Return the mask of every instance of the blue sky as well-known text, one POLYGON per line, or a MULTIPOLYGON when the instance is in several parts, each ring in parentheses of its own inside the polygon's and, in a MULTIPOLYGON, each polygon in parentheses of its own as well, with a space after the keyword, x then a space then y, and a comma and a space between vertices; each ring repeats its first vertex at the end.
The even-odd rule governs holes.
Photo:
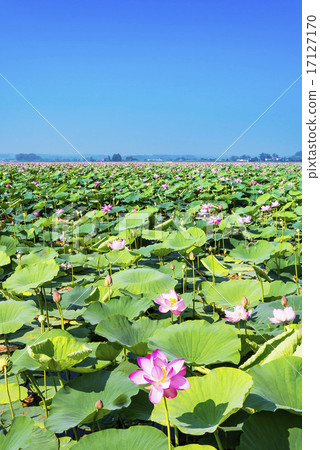
MULTIPOLYGON (((123 155, 169 153, 173 155, 189 154, 217 157, 301 74, 301 3, 295 0, 259 2, 246 0, 223 2, 211 0, 154 0, 64 1, 44 2, 32 1, 2 2, 0 21, 0 37, 3 44, 0 53, 0 71, 83 155, 118 153, 123 155)), ((32 152, 55 155, 78 155, 32 109, 4 80, 0 78, 0 153, 32 152)), ((257 154, 267 152, 289 155, 301 150, 301 79, 243 138, 229 150, 228 154, 257 154)))

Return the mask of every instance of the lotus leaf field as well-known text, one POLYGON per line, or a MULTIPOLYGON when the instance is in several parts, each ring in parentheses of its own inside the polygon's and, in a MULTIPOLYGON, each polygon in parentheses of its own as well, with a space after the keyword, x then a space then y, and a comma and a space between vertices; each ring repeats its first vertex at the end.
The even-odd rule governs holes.
POLYGON ((118 449, 143 450, 182 449, 297 450, 301 448, 301 341, 302 337, 301 264, 301 166, 294 164, 125 163, 31 163, 25 164, 1 163, 0 172, 0 448, 4 450, 33 449, 118 449))

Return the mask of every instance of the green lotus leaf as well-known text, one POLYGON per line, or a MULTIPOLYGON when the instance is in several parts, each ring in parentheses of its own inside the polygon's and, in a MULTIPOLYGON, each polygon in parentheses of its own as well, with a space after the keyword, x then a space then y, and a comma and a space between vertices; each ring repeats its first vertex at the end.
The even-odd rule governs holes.
POLYGON ((36 248, 28 254, 21 257, 21 265, 22 267, 39 263, 44 263, 42 262, 52 260, 59 255, 58 254, 54 249, 53 249, 49 247, 43 247, 39 249, 36 248))
MULTIPOLYGON (((169 415, 171 424, 177 426, 183 433, 195 435, 202 435, 205 433, 213 433, 221 423, 241 408, 252 386, 252 379, 247 373, 237 369, 225 367, 221 367, 213 370, 203 377, 191 377, 189 380, 191 387, 184 391, 179 392, 177 397, 168 402, 169 415)), ((152 420, 165 425, 165 413, 162 401, 155 406, 152 415, 152 420)))
POLYGON ((271 242, 260 240, 255 244, 251 244, 247 246, 243 243, 239 244, 237 247, 230 251, 230 257, 235 259, 252 263, 257 264, 261 263, 265 261, 271 257, 275 252, 275 246, 271 242))
POLYGON ((6 251, 6 247, 4 246, 0 246, 0 267, 3 266, 4 266, 10 263, 10 258, 7 254, 6 251))
POLYGON ((212 254, 200 260, 204 267, 212 273, 214 273, 215 276, 222 277, 226 276, 229 272, 228 268, 221 264, 219 260, 212 254))
POLYGON ((38 312, 37 308, 35 307, 34 302, 30 301, 21 302, 13 300, 7 300, 5 301, 0 301, 0 334, 4 334, 13 333, 19 329, 25 324, 32 322, 33 318, 37 316, 38 312))
POLYGON ((30 418, 22 416, 18 416, 13 419, 12 425, 7 435, 0 433, 0 446, 1 450, 18 450, 23 448, 31 444, 32 440, 32 434, 34 423, 30 418))
POLYGON ((237 331, 234 327, 221 323, 217 323, 211 324, 204 320, 194 320, 171 326, 167 329, 159 330, 149 339, 149 347, 152 349, 159 349, 163 351, 169 359, 182 358, 188 363, 193 365, 210 364, 222 362, 231 362, 237 364, 240 360, 240 351, 241 343, 237 331))
POLYGON ((152 306, 154 306, 154 302, 149 299, 145 298, 137 299, 133 299, 129 297, 121 297, 118 299, 112 299, 105 304, 98 302, 93 303, 88 307, 83 315, 84 319, 90 323, 95 325, 112 315, 121 315, 126 316, 130 320, 131 320, 139 316, 141 312, 145 311, 152 306))
POLYGON ((69 369, 89 356, 92 350, 82 343, 72 337, 62 336, 57 336, 55 337, 51 337, 39 343, 36 343, 30 346, 27 346, 27 350, 30 357, 39 363, 42 369, 57 372, 69 369))
POLYGON ((294 355, 296 350, 301 342, 301 335, 299 331, 295 331, 291 329, 267 341, 259 348, 255 354, 248 359, 245 363, 240 366, 241 369, 247 370, 252 367, 258 364, 262 365, 271 361, 275 359, 294 355))
POLYGON ((127 317, 119 315, 115 315, 109 317, 98 324, 95 331, 97 334, 106 338, 112 342, 117 342, 126 347, 131 349, 132 351, 143 355, 147 348, 146 344, 147 344, 149 338, 154 334, 157 329, 169 326, 169 322, 162 320, 151 320, 145 317, 133 322, 130 322, 127 317), (145 344, 142 346, 138 346, 138 344, 145 344))
POLYGON ((182 449, 189 450, 212 450, 216 449, 215 447, 207 445, 193 444, 187 444, 187 445, 175 447, 175 450, 184 450, 182 449))
POLYGON ((86 450, 89 448, 93 448, 96 450, 104 450, 108 448, 115 450, 140 450, 144 449, 161 450, 167 448, 167 439, 166 435, 156 428, 148 426, 135 426, 128 429, 115 429, 103 430, 84 437, 74 446, 72 448, 76 450, 86 450))
POLYGON ((53 399, 48 419, 44 422, 47 428, 57 433, 60 433, 68 429, 81 424, 91 424, 94 418, 98 420, 113 411, 129 405, 131 401, 131 397, 137 394, 139 389, 135 384, 131 382, 127 375, 120 372, 114 372, 101 371, 90 374, 82 375, 73 379, 56 393, 53 399), (103 408, 97 412, 95 405, 98 400, 103 401, 103 408))
POLYGON ((122 267, 127 267, 133 264, 141 258, 141 254, 133 252, 127 249, 123 249, 121 250, 117 250, 109 251, 111 252, 105 254, 105 258, 109 261, 110 264, 122 267))
MULTIPOLYGON (((253 280, 240 279, 236 280, 225 281, 215 284, 207 282, 202 282, 200 288, 205 294, 207 303, 210 304, 214 303, 218 306, 224 306, 228 309, 232 308, 236 305, 241 303, 241 300, 244 295, 248 299, 250 307, 257 305, 259 300, 261 297, 261 287, 259 281, 253 280)), ((268 290, 269 286, 267 284, 264 289, 264 295, 268 290)))
POLYGON ((16 254, 16 248, 15 239, 9 236, 3 235, 1 235, 0 238, 0 247, 4 247, 3 246, 6 248, 5 252, 8 256, 12 256, 16 254))
POLYGON ((302 446, 302 441, 301 418, 297 416, 284 411, 276 411, 275 413, 269 412, 262 412, 254 414, 246 420, 243 426, 243 432, 240 439, 240 445, 236 448, 239 450, 252 450, 256 448, 260 450, 301 450, 302 446))
POLYGON ((155 298, 163 292, 169 292, 169 290, 174 288, 177 283, 173 278, 154 269, 148 268, 139 268, 137 269, 131 269, 117 272, 112 276, 114 287, 118 289, 122 288, 136 295, 145 294, 153 294, 155 298))
MULTIPOLYGON (((197 241, 197 238, 187 231, 174 231, 170 233, 170 234, 163 242, 163 246, 171 249, 179 251, 187 249, 195 245, 197 241)), ((199 235, 200 233, 200 228, 199 230, 199 235)))
POLYGON ((269 285, 269 290, 266 296, 264 297, 269 298, 280 298, 284 295, 287 296, 296 292, 297 286, 296 288, 296 283, 288 281, 286 283, 280 280, 274 280, 276 281, 272 281, 269 285))
POLYGON ((15 292, 19 294, 26 292, 29 290, 37 288, 41 286, 47 282, 52 280, 58 273, 59 267, 54 260, 50 260, 42 263, 34 264, 21 269, 17 269, 3 284, 4 288, 15 292))
MULTIPOLYGON (((19 385, 15 382, 9 382, 9 379, 8 381, 8 385, 10 396, 12 402, 19 400, 19 385)), ((1 380, 0 389, 0 404, 8 404, 8 398, 7 394, 3 380, 1 380)), ((22 399, 28 396, 28 389, 23 386, 20 386, 20 390, 21 396, 22 399)))
POLYGON ((296 414, 301 414, 302 406, 302 358, 295 356, 287 356, 289 357, 278 358, 260 366, 255 366, 246 373, 251 374, 253 381, 253 387, 251 392, 245 403, 245 407, 250 407, 256 410, 274 411, 278 409, 283 409, 296 414))

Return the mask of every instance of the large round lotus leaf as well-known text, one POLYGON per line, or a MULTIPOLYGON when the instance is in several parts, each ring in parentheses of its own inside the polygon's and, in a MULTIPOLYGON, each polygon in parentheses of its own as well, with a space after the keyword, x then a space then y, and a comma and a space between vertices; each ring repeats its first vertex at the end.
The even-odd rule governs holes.
POLYGON ((302 441, 301 418, 297 416, 284 411, 278 411, 274 413, 270 412, 262 412, 254 414, 247 419, 243 426, 243 432, 240 439, 240 446, 237 447, 238 450, 252 450, 256 449, 263 450, 301 450, 302 446, 302 441))
POLYGON ((72 337, 62 336, 57 336, 49 338, 42 342, 27 346, 27 350, 30 357, 39 363, 43 370, 56 371, 61 371, 69 369, 89 356, 92 350, 82 343, 72 337))
POLYGON ((106 259, 113 265, 119 266, 122 267, 127 267, 133 264, 142 257, 139 253, 132 252, 126 249, 122 249, 124 250, 114 250, 106 254, 105 255, 106 259))
POLYGON ((112 299, 105 304, 98 302, 92 303, 87 309, 83 315, 85 320, 92 324, 97 324, 112 315, 122 315, 128 317, 129 319, 133 319, 139 316, 140 313, 145 311, 155 303, 146 298, 137 299, 133 299, 129 297, 121 297, 118 299, 112 299))
POLYGON ((265 342, 259 348, 240 368, 247 370, 252 367, 258 364, 262 365, 267 363, 275 359, 295 355, 296 350, 300 346, 301 342, 301 335, 299 331, 295 331, 293 328, 265 342))
MULTIPOLYGON (((250 307, 257 305, 259 300, 261 297, 261 287, 259 282, 255 280, 241 280, 234 280, 226 281, 216 284, 205 282, 201 282, 201 290, 203 290, 205 294, 207 303, 211 304, 214 303, 218 306, 224 306, 228 309, 232 308, 236 305, 241 303, 241 300, 244 295, 248 299, 250 307)), ((264 292, 268 291, 268 285, 265 286, 264 292)))
POLYGON ((0 334, 4 334, 13 333, 19 329, 25 324, 29 324, 38 313, 37 309, 32 301, 21 302, 13 300, 0 301, 0 334))
POLYGON ((27 265, 32 265, 38 263, 42 263, 45 261, 53 260, 54 258, 58 256, 58 254, 55 250, 50 247, 46 247, 46 248, 35 249, 30 253, 21 257, 21 263, 22 267, 26 266, 27 265))
POLYGON ((250 262, 256 264, 261 263, 270 258, 270 257, 275 251, 275 246, 271 242, 267 241, 260 240, 255 244, 251 244, 247 246, 243 243, 239 244, 237 247, 230 251, 230 257, 238 260, 250 262))
MULTIPOLYGON (((173 250, 183 250, 189 248, 194 245, 197 241, 197 238, 193 235, 187 231, 174 231, 163 241, 163 246, 167 248, 171 248, 173 250)), ((199 235, 202 230, 200 231, 199 229, 199 235)))
POLYGON ((132 397, 138 393, 139 388, 135 384, 131 382, 127 375, 120 372, 112 372, 101 371, 91 374, 82 375, 73 379, 61 389, 56 394, 53 399, 48 419, 44 422, 47 428, 57 433, 60 433, 70 428, 84 423, 91 424, 96 414, 96 409, 95 405, 98 400, 103 401, 103 407, 97 414, 96 419, 100 419, 114 410, 120 409, 129 405, 132 397))
MULTIPOLYGON (((213 433, 221 423, 225 421, 228 417, 240 409, 252 386, 252 379, 246 372, 232 368, 223 367, 212 370, 209 374, 202 377, 195 377, 189 378, 191 387, 184 391, 179 392, 177 397, 168 402, 169 415, 171 423, 179 428, 183 433, 195 435, 201 435, 205 433, 213 433)), ((165 424, 165 413, 162 401, 155 406, 151 419, 161 424, 165 424)))
POLYGON ((42 263, 33 264, 32 266, 28 266, 22 269, 18 269, 2 284, 5 289, 11 290, 17 293, 23 293, 36 288, 53 279, 57 274, 59 270, 59 267, 54 260, 50 260, 42 263))
POLYGON ((202 259, 201 258, 201 262, 207 270, 208 270, 216 276, 223 277, 227 275, 229 271, 227 267, 220 263, 220 261, 212 254, 202 259))
POLYGON ((5 436, 3 433, 0 433, 0 446, 1 450, 19 450, 32 443, 32 434, 34 423, 30 418, 22 416, 16 416, 9 431, 5 436))
POLYGON ((149 347, 153 349, 159 349, 163 351, 169 359, 181 358, 185 359, 187 363, 194 365, 206 364, 205 365, 222 362, 231 362, 237 364, 240 360, 240 351, 241 343, 237 331, 234 327, 221 323, 217 323, 211 324, 204 320, 186 321, 184 323, 171 326, 167 329, 157 331, 149 340, 149 347))
POLYGON ((169 292, 169 290, 174 288, 177 283, 173 278, 154 269, 149 268, 139 269, 122 270, 114 274, 112 278, 113 280, 114 287, 118 289, 122 288, 136 295, 145 294, 153 294, 155 298, 163 292, 169 292))
POLYGON ((167 436, 159 430, 150 426, 135 426, 128 429, 114 429, 104 430, 91 434, 80 439, 80 441, 75 446, 71 447, 76 450, 89 450, 87 449, 104 450, 108 449, 117 450, 141 450, 145 449, 156 450, 163 450, 167 448, 167 436))
POLYGON ((106 338, 112 342, 118 342, 124 346, 132 349, 132 351, 140 353, 147 349, 145 344, 142 348, 137 348, 138 344, 147 343, 149 338, 155 333, 157 329, 170 326, 168 321, 152 320, 145 317, 132 323, 125 316, 117 315, 109 317, 98 324, 95 331, 97 334, 106 338))
POLYGON ((5 253, 9 256, 12 256, 16 254, 16 248, 15 239, 9 236, 3 235, 1 236, 0 237, 0 246, 3 247, 4 245, 5 249, 5 253))
MULTIPOLYGON (((15 382, 9 382, 8 386, 9 388, 10 397, 12 402, 19 400, 19 387, 17 383, 15 382)), ((3 380, 1 380, 0 389, 0 404, 5 404, 9 403, 8 401, 8 397, 6 392, 5 385, 3 380)), ((24 386, 20 386, 21 398, 25 398, 28 394, 28 390, 24 386)))
POLYGON ((296 414, 301 414, 302 404, 302 358, 295 356, 291 356, 273 360, 261 366, 256 366, 250 369, 247 373, 251 375, 254 383, 252 390, 246 401, 245 405, 256 410, 274 411, 278 409, 282 409, 287 410, 296 414))
MULTIPOLYGON (((10 371, 15 374, 16 373, 23 371, 27 369, 32 370, 40 370, 40 363, 31 357, 28 352, 26 348, 15 350, 11 357, 11 361, 13 365, 10 371)), ((44 341, 50 337, 63 336, 70 337, 70 333, 64 330, 58 329, 53 329, 45 332, 41 334, 41 328, 39 327, 33 330, 25 335, 27 339, 21 339, 21 342, 26 342, 30 346, 37 343, 44 341)))
POLYGON ((1 246, 0 249, 0 267, 3 266, 4 266, 10 263, 10 258, 7 254, 6 252, 6 248, 5 246, 1 246))
POLYGON ((195 241, 192 245, 199 247, 200 247, 205 244, 207 239, 206 234, 201 228, 195 227, 189 227, 187 231, 195 240, 195 241))
POLYGON ((286 282, 286 283, 280 280, 274 280, 276 281, 272 281, 269 285, 269 290, 267 296, 266 294, 266 298, 272 298, 270 297, 280 298, 284 295, 287 296, 296 292, 297 286, 296 288, 296 283, 292 282, 286 282))

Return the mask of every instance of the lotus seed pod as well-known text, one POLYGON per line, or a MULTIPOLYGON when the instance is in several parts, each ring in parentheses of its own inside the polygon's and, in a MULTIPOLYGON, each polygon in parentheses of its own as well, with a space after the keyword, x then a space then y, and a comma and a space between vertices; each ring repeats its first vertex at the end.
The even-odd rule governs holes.
POLYGON ((192 262, 193 261, 195 260, 195 256, 193 252, 191 251, 189 254, 189 258, 192 262))
POLYGON ((108 287, 112 286, 113 283, 112 278, 109 273, 105 278, 105 283, 106 287, 108 287))
POLYGON ((70 247, 68 251, 71 256, 72 253, 72 249, 71 251, 70 247))
POLYGON ((60 302, 62 298, 61 294, 56 290, 53 293, 53 301, 56 303, 60 303, 60 302))
POLYGON ((286 307, 288 305, 288 301, 285 295, 283 295, 282 298, 281 303, 283 307, 286 307))
POLYGON ((8 358, 6 356, 2 356, 1 358, 0 356, 0 372, 3 372, 5 367, 8 367, 8 358))
POLYGON ((170 267, 172 271, 175 269, 175 265, 172 263, 170 267))
POLYGON ((45 321, 45 316, 43 315, 39 315, 38 318, 38 320, 42 325, 45 321))
POLYGON ((99 410, 101 410, 103 407, 103 402, 100 400, 98 400, 95 405, 95 407, 99 410))
POLYGON ((241 302, 243 307, 246 308, 248 307, 249 303, 246 297, 244 296, 243 295, 241 302))

